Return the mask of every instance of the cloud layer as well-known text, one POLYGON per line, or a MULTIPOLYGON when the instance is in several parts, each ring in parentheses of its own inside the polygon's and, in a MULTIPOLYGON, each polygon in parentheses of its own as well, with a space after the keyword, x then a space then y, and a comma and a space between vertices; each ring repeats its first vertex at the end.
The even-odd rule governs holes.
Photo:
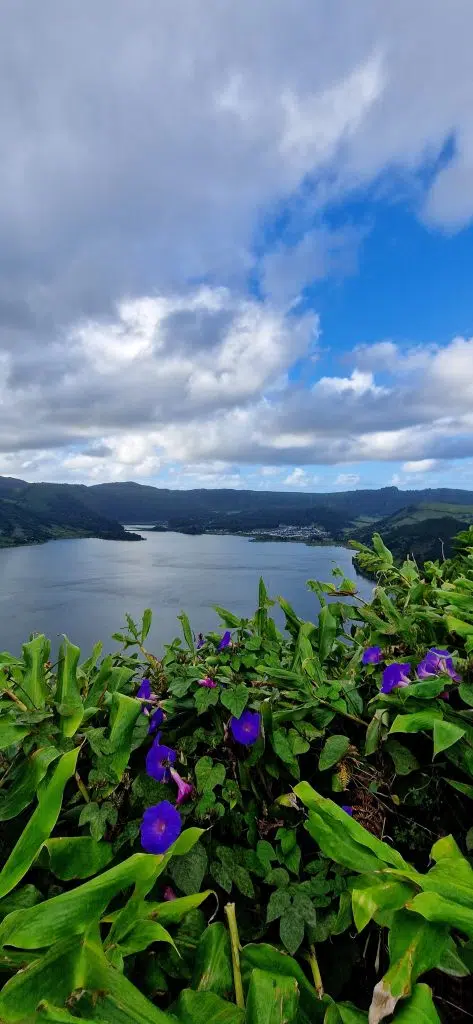
POLYGON ((4 0, 0 18, 0 471, 36 479, 155 479, 179 462, 179 481, 240 481, 238 466, 265 465, 265 486, 271 486, 271 468, 282 465, 287 486, 313 487, 314 477, 304 466, 340 464, 339 485, 353 486, 352 462, 403 461, 405 476, 432 471, 431 463, 473 455, 473 339, 455 338, 441 348, 425 344, 405 350, 388 341, 361 348, 356 337, 346 375, 316 371, 322 324, 302 298, 312 281, 355 273, 366 227, 327 225, 326 206, 396 170, 421 221, 441 229, 458 230, 473 218, 473 85, 470 42, 473 18, 470 0, 453 0, 448 4, 340 0, 338 18, 323 0, 240 0, 207 0, 206 5, 168 0, 104 0, 98 7, 89 0, 4 0), (282 208, 289 227, 283 237, 267 230, 282 208), (439 159, 450 142, 450 158, 439 159))

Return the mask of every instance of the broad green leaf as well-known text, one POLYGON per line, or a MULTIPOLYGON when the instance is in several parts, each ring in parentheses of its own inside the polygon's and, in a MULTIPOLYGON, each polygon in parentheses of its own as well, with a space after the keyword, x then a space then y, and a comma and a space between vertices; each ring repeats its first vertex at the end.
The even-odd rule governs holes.
POLYGON ((409 909, 421 915, 429 921, 434 923, 445 924, 465 934, 469 938, 473 938, 473 910, 458 903, 447 899, 433 892, 421 892, 410 902, 409 909))
POLYGON ((58 895, 27 911, 17 911, 6 918, 0 928, 0 939, 4 944, 27 949, 41 948, 62 940, 72 934, 80 934, 94 921, 99 919, 112 898, 117 894, 135 884, 151 887, 172 856, 173 847, 166 855, 135 854, 123 862, 70 891, 58 895))
POLYGON ((171 944, 176 949, 173 938, 165 928, 158 922, 144 919, 137 922, 120 943, 119 946, 121 952, 124 956, 133 955, 146 949, 155 942, 171 944))
POLYGON ((173 880, 178 888, 188 896, 190 896, 200 889, 204 877, 207 869, 207 855, 203 844, 198 844, 184 856, 172 862, 170 870, 173 880))
POLYGON ((390 734, 397 733, 416 733, 421 731, 433 729, 435 721, 444 719, 442 713, 433 709, 417 712, 410 714, 396 716, 390 730, 390 734))
POLYGON ((319 843, 325 854, 337 862, 344 864, 357 872, 364 871, 378 870, 387 865, 402 869, 409 867, 398 852, 371 834, 332 801, 320 796, 307 782, 302 782, 294 787, 295 794, 310 811, 308 827, 309 832, 319 843))
POLYGON ((332 613, 328 605, 324 605, 319 612, 318 621, 319 625, 318 634, 318 655, 321 663, 323 663, 331 652, 336 638, 337 630, 337 620, 332 613))
POLYGON ((113 858, 113 848, 110 843, 98 842, 89 837, 66 837, 64 838, 53 838, 46 841, 44 845, 49 855, 50 863, 50 870, 59 878, 66 881, 78 878, 88 878, 101 872, 113 858))
POLYGON ((420 975, 436 967, 441 958, 449 938, 448 926, 430 923, 420 916, 404 909, 395 913, 389 935, 390 966, 384 977, 375 987, 370 1012, 370 1024, 375 1024, 393 1011, 399 999, 409 997, 415 982, 420 975))
POLYGON ((445 781, 453 788, 464 795, 473 800, 473 785, 468 784, 457 781, 452 779, 446 778, 445 781))
POLYGON ((207 755, 200 758, 195 765, 195 774, 198 793, 205 793, 214 790, 217 785, 222 785, 225 779, 225 768, 223 764, 219 763, 214 765, 212 759, 207 755))
POLYGON ((16 910, 33 907, 44 898, 39 890, 32 884, 27 884, 16 890, 5 897, 0 901, 0 922, 9 914, 16 910))
POLYGON ((469 908, 473 908, 473 870, 469 862, 462 855, 459 849, 451 836, 447 836, 436 842, 432 848, 431 856, 437 863, 424 875, 419 876, 422 889, 426 892, 432 892, 469 908))
POLYGON ((18 815, 31 803, 38 789, 39 784, 46 775, 49 765, 60 756, 60 751, 53 747, 49 746, 34 751, 21 765, 18 771, 12 774, 9 789, 5 791, 0 790, 0 821, 10 820, 18 815))
MULTIPOLYGON (((77 1024, 78 1017, 73 1015, 68 1010, 53 1005, 46 1000, 42 1000, 38 1005, 35 1020, 37 1024, 42 1024, 42 1022, 53 1022, 53 1024, 77 1024)), ((98 1018, 85 1018, 81 1015, 82 1024, 97 1024, 98 1018)))
POLYGON ((61 731, 66 738, 74 735, 82 721, 84 710, 77 678, 77 669, 80 656, 80 648, 72 644, 65 635, 60 647, 57 674, 56 702, 60 708, 68 708, 68 715, 61 714, 61 731))
POLYGON ((408 748, 395 739, 391 738, 386 743, 384 749, 393 760, 395 770, 397 775, 405 776, 416 770, 420 767, 418 760, 408 748))
POLYGON ((219 698, 219 690, 216 688, 212 689, 212 688, 199 687, 194 694, 194 700, 198 715, 204 714, 211 706, 215 706, 218 702, 219 698))
POLYGON ((320 772, 326 770, 339 762, 344 757, 348 750, 350 745, 350 741, 348 737, 343 735, 333 735, 328 737, 320 754, 318 767, 320 772))
POLYGON ((365 744, 365 755, 369 756, 375 752, 378 748, 383 734, 388 724, 388 717, 385 709, 382 708, 377 710, 367 728, 365 744))
POLYGON ((236 686, 221 693, 220 698, 221 704, 228 709, 233 716, 239 718, 244 710, 251 695, 249 690, 243 682, 236 686))
POLYGON ((200 938, 195 955, 195 961, 191 985, 194 990, 201 991, 210 991, 224 998, 229 999, 233 998, 233 977, 230 940, 228 932, 222 922, 209 925, 200 938))
MULTIPOLYGON (((134 727, 137 719, 141 712, 141 704, 133 698, 117 692, 112 697, 110 720, 110 733, 109 740, 111 753, 103 759, 108 769, 116 779, 117 783, 121 779, 129 761, 132 745, 134 727)), ((115 783, 105 787, 101 795, 106 796, 112 792, 116 785, 115 783)))
POLYGON ((279 918, 291 908, 291 897, 284 889, 276 889, 271 893, 267 909, 266 922, 269 923, 279 918))
POLYGON ((46 786, 38 793, 38 804, 20 837, 9 856, 0 873, 0 898, 10 892, 24 876, 39 853, 43 843, 49 836, 57 821, 61 809, 64 787, 75 771, 79 750, 78 747, 62 756, 46 786))
POLYGON ((373 547, 376 553, 383 562, 382 568, 386 568, 393 565, 393 556, 389 549, 385 546, 379 533, 375 532, 373 535, 372 540, 373 547))
POLYGON ((241 1009, 212 992, 196 991, 185 989, 181 993, 175 1008, 178 1024, 245 1024, 245 1012, 241 1009))
POLYGON ((295 978, 285 975, 274 975, 256 968, 251 973, 247 997, 245 1024, 287 1024, 287 1022, 295 1022, 297 1018, 299 1002, 299 989, 295 978))
POLYGON ((371 875, 371 884, 359 889, 358 884, 359 880, 355 881, 352 893, 352 906, 355 925, 360 933, 373 917, 378 920, 377 915, 401 909, 412 897, 415 890, 413 886, 397 880, 393 880, 388 877, 384 879, 371 875))
POLYGON ((44 635, 40 635, 22 646, 24 669, 21 682, 21 695, 25 697, 28 704, 36 710, 44 708, 48 691, 45 664, 49 660, 50 646, 49 642, 44 635))
POLYGON ((18 743, 31 731, 28 727, 15 724, 12 720, 1 719, 0 722, 0 751, 5 749, 18 743))
POLYGON ((146 904, 150 909, 146 916, 151 916, 162 923, 167 924, 178 923, 190 911, 200 906, 210 896, 214 896, 217 900, 216 893, 212 890, 208 889, 203 892, 199 892, 186 896, 160 903, 146 904))
POLYGON ((4 1024, 22 1024, 35 1021, 35 1011, 40 1000, 51 1002, 56 1005, 64 1005, 72 992, 76 989, 84 986, 86 971, 83 961, 83 946, 75 936, 54 946, 48 953, 36 959, 26 969, 15 974, 5 985, 0 993, 0 1018, 4 1024))
POLYGON ((258 968, 272 975, 281 975, 293 978, 297 981, 300 993, 300 1007, 306 1018, 313 1024, 323 1022, 329 1000, 319 1000, 315 989, 310 983, 302 968, 294 958, 266 943, 252 943, 244 946, 241 952, 241 963, 244 987, 248 987, 253 969, 258 968))
POLYGON ((87 943, 87 970, 86 979, 87 987, 98 992, 94 1015, 105 1024, 147 1024, 175 1024, 173 1016, 160 1010, 151 1002, 120 972, 110 965, 98 941, 87 943))
POLYGON ((437 720, 434 724, 433 736, 434 750, 434 757, 442 751, 450 747, 461 739, 465 734, 465 730, 458 726, 450 722, 441 720, 437 720))
POLYGON ((298 949, 304 939, 305 927, 304 919, 296 907, 291 907, 280 917, 280 937, 283 944, 292 956, 298 949))
POLYGON ((446 615, 445 618, 447 629, 449 633, 455 633, 463 638, 473 635, 473 625, 450 615, 446 615))
POLYGON ((85 708, 98 706, 101 704, 113 671, 113 659, 111 655, 107 655, 103 660, 98 671, 92 679, 91 685, 85 701, 85 708))
POLYGON ((417 984, 414 988, 411 996, 401 1007, 395 1018, 396 1024, 441 1024, 441 1020, 437 1013, 433 1000, 431 989, 425 984, 417 984))

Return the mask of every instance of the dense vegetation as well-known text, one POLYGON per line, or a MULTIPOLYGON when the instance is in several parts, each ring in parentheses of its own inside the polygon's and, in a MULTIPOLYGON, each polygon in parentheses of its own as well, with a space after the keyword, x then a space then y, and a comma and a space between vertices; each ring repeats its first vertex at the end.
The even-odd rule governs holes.
POLYGON ((159 658, 145 648, 152 612, 138 625, 129 618, 119 635, 120 653, 101 658, 101 644, 82 662, 79 649, 65 638, 56 665, 51 665, 47 638, 37 635, 24 645, 22 659, 1 653, 0 740, 0 1020, 6 1024, 88 1021, 103 1024, 313 1024, 373 1024, 391 1017, 399 1024, 462 1020, 471 1000, 470 973, 473 969, 473 886, 471 808, 473 787, 473 533, 471 529, 459 535, 455 557, 444 562, 397 565, 378 535, 357 554, 363 568, 378 580, 370 605, 357 596, 355 584, 338 572, 332 582, 308 581, 321 603, 317 624, 302 621, 282 597, 287 630, 280 634, 270 614, 273 603, 261 581, 256 615, 246 621, 221 608, 222 632, 195 636, 184 613, 180 616, 182 633, 159 658))
POLYGON ((30 484, 11 478, 0 477, 0 546, 37 542, 64 536, 93 536, 116 539, 136 539, 136 535, 126 534, 121 524, 134 524, 187 533, 231 533, 268 539, 303 540, 309 543, 334 542, 345 543, 350 536, 365 544, 376 527, 396 557, 402 559, 409 554, 419 560, 442 558, 451 554, 453 536, 473 519, 473 492, 444 489, 407 492, 393 487, 326 494, 232 490, 208 490, 176 491, 131 483, 116 483, 91 486, 58 484, 30 484))

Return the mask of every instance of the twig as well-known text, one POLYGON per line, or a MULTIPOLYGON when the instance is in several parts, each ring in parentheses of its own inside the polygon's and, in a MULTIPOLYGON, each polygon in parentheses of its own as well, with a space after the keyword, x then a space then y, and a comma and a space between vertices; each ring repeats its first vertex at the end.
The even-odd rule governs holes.
POLYGON ((240 944, 234 903, 229 903, 224 907, 230 933, 233 973, 236 1005, 244 1010, 245 1005, 240 964, 240 944))
POLYGON ((18 705, 17 706, 24 712, 27 712, 28 710, 27 706, 10 690, 6 689, 2 692, 18 705))

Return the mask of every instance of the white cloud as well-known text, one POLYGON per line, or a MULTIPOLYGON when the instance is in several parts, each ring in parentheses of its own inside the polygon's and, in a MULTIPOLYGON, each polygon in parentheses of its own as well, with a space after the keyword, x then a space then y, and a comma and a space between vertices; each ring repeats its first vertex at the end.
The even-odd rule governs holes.
POLYGON ((284 485, 294 487, 307 487, 311 481, 305 470, 300 467, 295 467, 291 473, 283 481, 284 485))
POLYGON ((360 483, 361 477, 357 474, 343 473, 338 475, 335 481, 335 485, 347 488, 354 488, 360 483))
POLYGON ((432 458, 430 459, 414 460, 405 462, 402 466, 402 472, 409 474, 422 474, 431 472, 436 469, 441 465, 438 460, 432 458))

